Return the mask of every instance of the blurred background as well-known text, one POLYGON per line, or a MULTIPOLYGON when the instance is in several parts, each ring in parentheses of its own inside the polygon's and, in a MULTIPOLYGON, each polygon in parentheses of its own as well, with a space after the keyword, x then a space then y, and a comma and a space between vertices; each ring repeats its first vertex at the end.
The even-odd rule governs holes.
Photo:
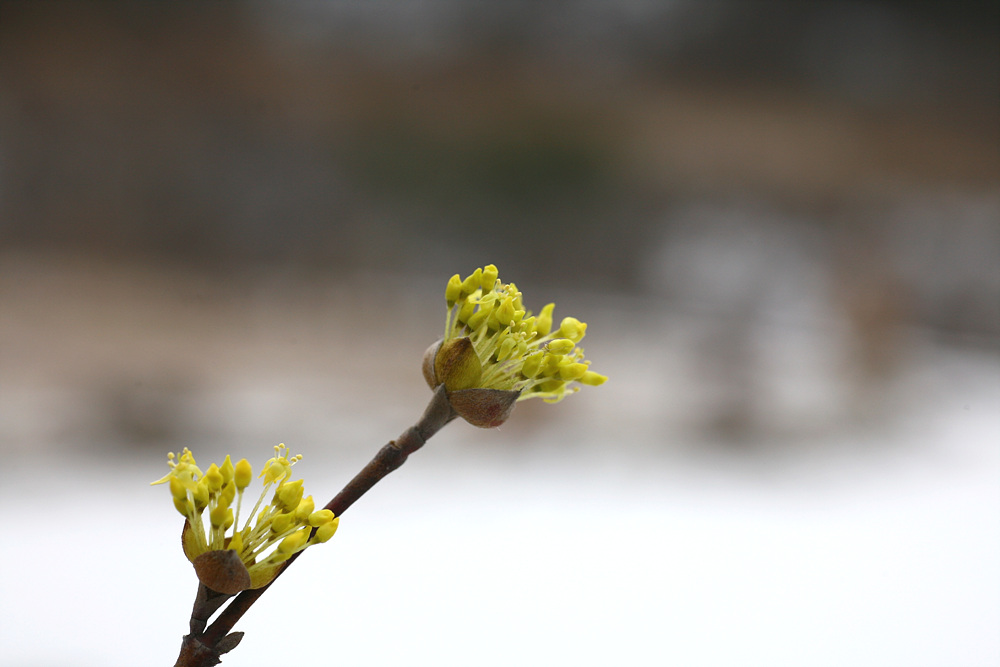
POLYGON ((225 664, 466 665, 991 665, 1000 663, 1000 13, 996 2, 504 1, 425 0, 418 2, 0 2, 0 446, 5 468, 0 495, 8 511, 0 547, 0 665, 30 666, 166 664, 175 658, 197 584, 177 545, 180 523, 163 488, 146 485, 166 472, 165 453, 191 447, 201 463, 247 456, 258 469, 279 441, 305 456, 295 471, 324 503, 384 444, 417 419, 429 395, 420 373, 421 353, 441 334, 446 278, 494 262, 537 312, 546 302, 589 323, 586 354, 610 382, 556 405, 521 403, 508 423, 493 432, 454 423, 346 514, 336 540, 302 558, 236 627, 248 636, 225 664))

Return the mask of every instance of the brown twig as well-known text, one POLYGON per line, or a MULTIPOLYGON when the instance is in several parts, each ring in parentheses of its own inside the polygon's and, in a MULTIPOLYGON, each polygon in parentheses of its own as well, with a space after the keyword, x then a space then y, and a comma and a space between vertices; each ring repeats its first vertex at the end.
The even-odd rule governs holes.
MULTIPOLYGON (((374 457, 325 507, 339 517, 356 501, 387 475, 402 465, 409 455, 424 445, 428 439, 457 416, 451 406, 444 385, 439 385, 424 413, 415 425, 407 429, 400 437, 384 446, 374 457)), ((272 584, 274 579, 267 586, 240 592, 221 613, 217 619, 202 632, 196 630, 204 627, 204 621, 200 617, 197 624, 192 613, 191 634, 184 637, 180 654, 174 667, 210 667, 221 662, 221 655, 233 649, 242 638, 242 633, 230 633, 236 623, 272 584)), ((303 552, 299 552, 289 559, 279 575, 303 552)), ((210 593, 199 587, 199 599, 210 593)), ((197 600, 194 609, 201 610, 197 600)))

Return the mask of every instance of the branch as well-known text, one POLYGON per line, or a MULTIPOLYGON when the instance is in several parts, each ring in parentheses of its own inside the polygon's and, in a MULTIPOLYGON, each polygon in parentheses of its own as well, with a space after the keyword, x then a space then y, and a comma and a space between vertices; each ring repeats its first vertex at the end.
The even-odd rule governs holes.
MULTIPOLYGON (((403 432, 400 437, 384 446, 374 457, 325 507, 339 517, 356 501, 387 475, 401 466, 411 454, 424 445, 427 440, 457 416, 449 402, 447 393, 442 383, 435 391, 424 413, 415 425, 403 432)), ((242 633, 229 633, 236 623, 276 580, 277 576, 269 584, 260 588, 246 590, 237 595, 212 624, 202 633, 195 632, 196 625, 192 622, 192 633, 184 638, 180 655, 174 667, 210 667, 221 662, 220 656, 235 647, 242 637, 242 633)), ((278 572, 279 576, 304 552, 298 552, 288 560, 284 568, 278 572)))

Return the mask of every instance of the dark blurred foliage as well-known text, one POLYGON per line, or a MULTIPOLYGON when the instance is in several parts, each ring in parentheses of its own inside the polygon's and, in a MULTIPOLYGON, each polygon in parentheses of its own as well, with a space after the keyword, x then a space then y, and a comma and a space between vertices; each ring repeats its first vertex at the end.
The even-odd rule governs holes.
MULTIPOLYGON (((143 257, 208 266, 296 264, 333 272, 392 269, 437 274, 493 261, 522 276, 607 289, 650 290, 651 249, 668 241, 679 211, 692 201, 755 202, 822 231, 833 248, 896 243, 891 219, 916 195, 997 197, 1000 141, 1000 25, 996 3, 866 2, 492 2, 442 1, 416 3, 99 3, 7 2, 0 5, 0 249, 74 248, 105 256, 143 257)), ((996 330, 995 316, 962 314, 971 328, 996 330)), ((974 304, 993 294, 989 285, 970 288, 974 304)), ((935 217, 921 238, 942 234, 935 217)))

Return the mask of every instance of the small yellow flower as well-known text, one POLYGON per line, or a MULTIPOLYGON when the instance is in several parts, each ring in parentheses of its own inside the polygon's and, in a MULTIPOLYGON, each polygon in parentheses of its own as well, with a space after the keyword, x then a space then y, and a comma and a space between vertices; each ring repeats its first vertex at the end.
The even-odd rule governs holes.
MULTIPOLYGON (((185 448, 178 459, 172 452, 168 454, 169 473, 151 484, 168 483, 175 507, 186 520, 182 536, 183 549, 187 558, 195 564, 200 577, 199 563, 207 553, 233 550, 247 570, 249 585, 239 587, 258 588, 268 584, 291 556, 313 544, 327 541, 336 531, 340 519, 327 510, 315 511, 312 496, 303 497, 302 480, 290 481, 292 466, 301 459, 300 455, 289 457, 284 443, 274 447, 275 455, 265 463, 259 477, 264 479, 263 490, 244 522, 240 525, 243 495, 252 477, 252 466, 244 458, 234 465, 228 455, 221 466, 212 464, 203 475, 190 449, 185 448), (264 502, 271 486, 276 486, 269 502, 264 502)), ((229 582, 203 581, 208 587, 223 592, 229 582)))
POLYGON ((585 335, 587 325, 572 317, 565 317, 557 328, 553 329, 553 304, 547 304, 536 317, 524 307, 521 293, 513 283, 505 284, 499 280, 497 267, 490 265, 475 272, 463 280, 457 273, 447 283, 445 294, 448 309, 444 339, 430 349, 425 359, 424 374, 431 388, 443 383, 455 406, 455 398, 465 390, 483 389, 517 393, 516 401, 539 397, 549 402, 558 402, 584 385, 598 386, 608 380, 605 376, 590 370, 582 348, 577 345, 585 335))

